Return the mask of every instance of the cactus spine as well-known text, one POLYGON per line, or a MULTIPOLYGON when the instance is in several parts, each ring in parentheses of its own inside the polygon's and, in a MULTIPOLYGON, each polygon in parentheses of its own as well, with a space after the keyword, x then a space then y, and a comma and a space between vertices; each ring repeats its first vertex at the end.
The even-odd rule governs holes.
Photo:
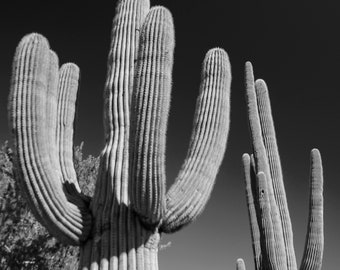
POLYGON ((66 64, 59 68, 57 55, 51 51, 47 40, 39 34, 31 34, 24 37, 19 44, 15 54, 9 105, 10 120, 16 152, 17 175, 28 198, 29 203, 38 220, 48 228, 50 232, 64 242, 81 246, 80 269, 158 270, 157 254, 160 237, 163 232, 174 232, 194 220, 202 211, 208 199, 225 150, 229 126, 229 101, 231 77, 229 60, 225 51, 218 48, 208 51, 203 63, 200 93, 197 101, 193 132, 186 160, 173 186, 166 193, 165 180, 165 153, 167 120, 170 102, 171 78, 174 44, 174 32, 171 14, 163 7, 154 7, 150 9, 148 0, 120 0, 117 5, 116 15, 113 21, 111 48, 109 53, 107 78, 104 95, 104 122, 106 143, 101 155, 100 168, 94 198, 88 199, 80 191, 73 166, 72 157, 73 127, 79 76, 79 68, 74 64, 66 64))
MULTIPOLYGON (((263 80, 254 80, 253 72, 251 63, 246 62, 246 95, 248 107, 249 124, 251 133, 253 151, 252 155, 244 154, 243 159, 246 187, 246 191, 254 257, 256 269, 269 269, 296 270, 297 266, 293 244, 293 236, 292 229, 285 192, 280 161, 271 111, 269 96, 267 86, 263 80)), ((311 154, 310 200, 309 209, 309 217, 305 248, 300 270, 321 270, 324 243, 323 234, 323 180, 321 156, 317 149, 312 149, 311 154)))

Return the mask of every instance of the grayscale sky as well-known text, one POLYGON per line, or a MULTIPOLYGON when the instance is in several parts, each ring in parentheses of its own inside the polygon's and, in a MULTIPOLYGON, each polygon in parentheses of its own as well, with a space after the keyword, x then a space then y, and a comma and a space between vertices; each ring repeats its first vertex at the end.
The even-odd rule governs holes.
MULTIPOLYGON (((176 40, 172 98, 167 140, 167 186, 171 185, 185 156, 190 136, 195 103, 200 81, 200 67, 206 51, 213 46, 222 47, 228 52, 232 67, 231 126, 226 154, 211 198, 203 214, 191 225, 172 235, 163 236, 162 244, 172 243, 159 253, 160 270, 218 270, 235 269, 236 258, 243 257, 249 269, 253 269, 253 260, 241 160, 242 153, 251 151, 248 129, 244 92, 244 64, 248 59, 253 63, 256 77, 265 79, 269 88, 293 229, 297 258, 300 263, 303 250, 307 224, 309 181, 309 151, 315 147, 320 149, 324 164, 325 190, 325 236, 324 269, 328 270, 339 269, 340 220, 339 216, 340 196, 340 88, 339 84, 340 64, 340 5, 338 1, 294 0, 279 1, 261 0, 249 0, 169 1, 153 0, 151 5, 163 5, 169 8, 174 17, 176 40)), ((106 73, 106 59, 110 42, 110 31, 116 0, 94 1, 23 1, 13 0, 1 2, 0 30, 0 142, 11 138, 8 130, 6 106, 11 72, 11 63, 16 45, 26 33, 38 32, 47 37, 53 50, 59 55, 60 63, 72 61, 79 65, 82 73, 75 144, 85 141, 85 154, 98 155, 103 147, 102 96, 106 73)))

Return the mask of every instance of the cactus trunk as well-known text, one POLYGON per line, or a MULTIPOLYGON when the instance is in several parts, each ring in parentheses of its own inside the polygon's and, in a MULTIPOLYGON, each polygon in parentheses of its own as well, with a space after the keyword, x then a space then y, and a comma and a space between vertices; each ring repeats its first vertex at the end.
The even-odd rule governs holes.
POLYGON ((131 208, 125 207, 118 207, 117 212, 112 214, 110 223, 102 232, 95 237, 88 239, 86 243, 81 247, 80 264, 80 269, 96 269, 135 270, 158 270, 158 246, 160 239, 160 235, 156 230, 152 230, 145 228, 131 208))

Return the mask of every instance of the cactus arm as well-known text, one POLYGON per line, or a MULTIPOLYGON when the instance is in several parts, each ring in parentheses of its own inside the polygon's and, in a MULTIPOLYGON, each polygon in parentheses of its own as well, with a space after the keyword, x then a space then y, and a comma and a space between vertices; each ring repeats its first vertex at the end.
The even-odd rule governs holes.
POLYGON ((165 232, 171 232, 176 231, 196 218, 202 211, 210 195, 218 169, 221 163, 225 149, 229 126, 229 101, 231 77, 229 60, 227 54, 223 49, 211 49, 207 54, 203 63, 201 87, 200 94, 197 101, 193 131, 187 157, 176 180, 167 193, 166 198, 167 209, 161 230, 165 232))
POLYGON ((243 259, 239 258, 238 260, 237 258, 236 266, 236 270, 246 270, 246 267, 244 262, 243 259))
POLYGON ((171 13, 163 7, 153 7, 148 14, 143 25, 140 39, 140 43, 137 63, 135 88, 132 102, 133 110, 132 127, 136 129, 131 134, 134 144, 132 147, 133 155, 131 169, 131 198, 134 209, 139 215, 143 222, 150 225, 159 223, 164 214, 165 202, 165 153, 166 141, 165 139, 170 101, 171 85, 171 77, 173 61, 174 41, 174 28, 171 13))
POLYGON ((309 215, 309 219, 307 231, 305 247, 301 265, 299 270, 320 270, 322 266, 323 251, 324 247, 323 226, 323 174, 321 157, 320 152, 316 149, 311 150, 311 166, 310 189, 309 215))
MULTIPOLYGON (((58 62, 57 57, 49 48, 47 40, 39 34, 31 34, 24 37, 17 47, 14 60, 12 81, 9 99, 9 113, 16 151, 16 165, 18 169, 18 176, 23 189, 28 197, 28 202, 37 218, 48 228, 50 232, 64 242, 75 244, 79 244, 87 238, 91 227, 91 217, 86 203, 78 193, 70 194, 64 191, 64 181, 60 169, 59 157, 56 153, 57 146, 56 141, 61 139, 56 134, 58 122, 51 119, 57 119, 56 112, 60 101, 59 96, 61 92, 58 86, 58 62), (52 131, 47 130, 48 125, 52 131)), ((73 125, 72 118, 69 125, 73 125)))
MULTIPOLYGON (((52 166, 52 169, 59 172, 61 168, 60 169, 60 164, 58 159, 54 159, 58 154, 58 149, 59 145, 58 140, 59 138, 57 132, 59 124, 58 114, 57 116, 58 107, 62 103, 58 100, 61 95, 59 85, 59 61, 58 56, 54 52, 50 50, 49 55, 50 53, 50 68, 47 81, 46 94, 49 98, 46 98, 46 117, 47 135, 49 139, 53 142, 50 146, 48 156, 52 166)), ((63 183, 64 179, 60 178, 63 183)))
POLYGON ((250 132, 254 154, 256 169, 258 171, 264 171, 269 177, 269 170, 265 148, 264 147, 262 134, 259 117, 257 100, 256 95, 255 84, 252 65, 248 61, 245 66, 245 74, 246 82, 245 80, 246 88, 246 96, 248 108, 248 112, 250 132))
MULTIPOLYGON (((91 251, 91 261, 93 265, 100 265, 104 270, 109 265, 115 269, 124 269, 130 259, 133 263, 134 257, 132 252, 131 258, 119 250, 127 250, 127 245, 134 246, 134 233, 127 233, 134 230, 133 222, 126 224, 128 220, 133 219, 129 210, 129 161, 130 117, 130 107, 138 48, 140 32, 142 25, 149 10, 150 4, 148 0, 119 0, 116 7, 116 14, 113 20, 110 49, 107 64, 107 77, 104 92, 104 122, 105 146, 102 152, 100 162, 99 175, 97 179, 95 192, 91 207, 95 220, 92 244, 88 244, 82 252, 87 253, 91 251)), ((86 265, 82 261, 80 265, 86 265)), ((83 258, 85 263, 87 258, 83 258)))
POLYGON ((248 212, 250 224, 253 251, 255 267, 256 270, 261 270, 261 262, 262 258, 260 236, 260 230, 257 218, 257 213, 254 201, 254 196, 256 199, 256 192, 254 191, 254 187, 256 183, 256 177, 255 172, 253 167, 252 169, 250 157, 248 154, 244 154, 242 158, 243 162, 245 180, 246 188, 246 195, 248 212))
POLYGON ((104 126, 106 143, 101 156, 99 175, 92 205, 92 210, 97 211, 100 216, 105 216, 105 223, 110 215, 110 208, 114 198, 119 204, 123 199, 126 204, 127 202, 126 176, 128 163, 128 149, 130 117, 130 106, 137 55, 140 31, 150 5, 148 0, 137 1, 135 0, 122 0, 117 3, 116 10, 116 14, 113 20, 110 49, 107 64, 107 77, 104 92, 104 126), (123 186, 120 184, 124 182, 123 186))
POLYGON ((275 247, 276 261, 283 269, 287 269, 286 252, 282 226, 280 218, 280 214, 274 194, 273 180, 271 176, 269 163, 271 162, 268 157, 264 142, 265 138, 267 138, 266 129, 262 129, 260 115, 270 112, 267 109, 269 104, 262 104, 270 99, 261 101, 261 106, 259 106, 258 96, 254 79, 253 71, 251 63, 247 62, 245 67, 246 83, 246 97, 248 106, 249 124, 251 133, 255 162, 257 167, 256 170, 264 172, 268 183, 267 187, 270 204, 270 210, 273 227, 274 236, 276 248, 275 247))
POLYGON ((58 119, 57 132, 57 152, 59 154, 60 165, 64 181, 67 181, 75 187, 78 192, 80 192, 80 188, 76 179, 76 174, 73 163, 73 122, 75 118, 75 109, 78 87, 78 82, 80 78, 80 71, 77 65, 70 63, 61 65, 59 76, 59 99, 57 111, 58 119))
POLYGON ((259 119, 263 136, 263 141, 268 159, 269 166, 275 200, 279 210, 286 253, 287 255, 287 265, 288 269, 297 269, 297 267, 293 242, 293 235, 292 226, 290 218, 284 185, 283 181, 281 164, 276 139, 276 137, 269 96, 267 85, 263 80, 260 79, 255 82, 256 95, 258 104, 259 119))
POLYGON ((259 221, 261 222, 260 226, 261 230, 261 238, 263 239, 261 242, 261 250, 263 250, 264 257, 263 259, 269 270, 273 270, 282 269, 282 265, 279 265, 276 260, 276 247, 274 233, 274 227, 272 223, 271 212, 268 190, 268 185, 265 174, 263 172, 259 172, 256 176, 257 182, 257 188, 259 211, 259 221))

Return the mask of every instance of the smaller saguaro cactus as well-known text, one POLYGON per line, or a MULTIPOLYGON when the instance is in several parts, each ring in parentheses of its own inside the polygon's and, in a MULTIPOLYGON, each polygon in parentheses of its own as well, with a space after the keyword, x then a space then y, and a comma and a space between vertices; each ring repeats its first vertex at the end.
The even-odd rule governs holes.
MULTIPOLYGON (((251 63, 247 62, 245 67, 246 85, 246 93, 250 131, 252 140, 253 154, 244 154, 243 159, 246 187, 246 193, 251 232, 255 266, 255 270, 296 270, 297 266, 293 243, 293 235, 286 197, 274 127, 268 90, 264 81, 260 79, 255 81, 251 63)), ((311 154, 310 194, 308 225, 304 253, 299 270, 321 270, 322 262, 324 241, 323 232, 323 178, 321 157, 318 149, 312 149, 311 154)), ((237 269, 245 269, 242 259, 237 261, 237 269)))

